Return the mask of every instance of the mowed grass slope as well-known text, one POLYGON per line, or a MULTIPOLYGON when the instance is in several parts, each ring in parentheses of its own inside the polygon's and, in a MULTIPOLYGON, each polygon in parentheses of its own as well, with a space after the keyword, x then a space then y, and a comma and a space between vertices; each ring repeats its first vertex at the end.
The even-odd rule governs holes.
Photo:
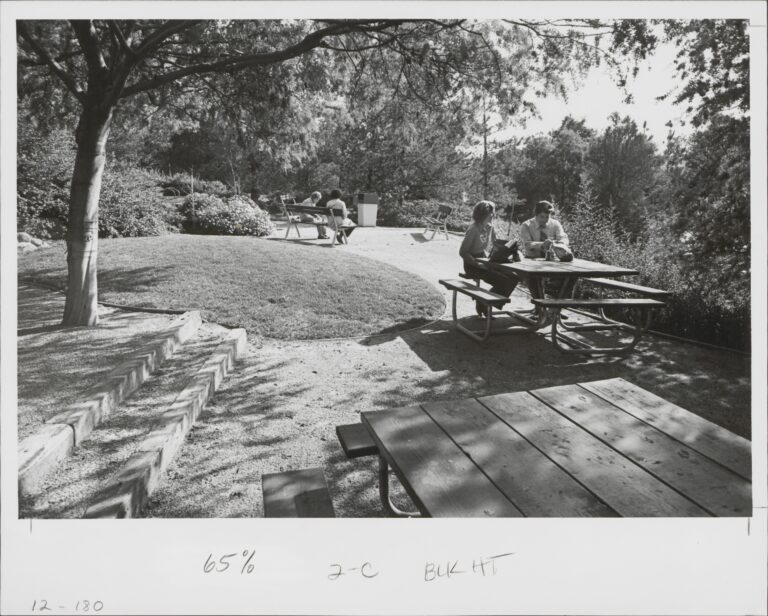
MULTIPOLYGON (((122 305, 175 310, 200 310, 205 319, 232 327, 245 327, 249 333, 280 339, 304 339, 357 336, 402 330, 434 320, 444 312, 444 302, 440 293, 423 279, 383 263, 346 253, 343 247, 336 248, 246 237, 181 235, 99 240, 99 300, 122 305)), ((66 263, 63 243, 57 242, 50 248, 19 256, 18 276, 64 288, 66 284, 66 263)))

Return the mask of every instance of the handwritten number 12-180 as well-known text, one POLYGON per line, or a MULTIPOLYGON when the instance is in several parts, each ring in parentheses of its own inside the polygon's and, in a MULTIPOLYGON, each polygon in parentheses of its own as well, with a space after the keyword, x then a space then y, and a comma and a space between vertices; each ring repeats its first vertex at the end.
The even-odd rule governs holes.
MULTIPOLYGON (((100 612, 103 608, 103 602, 98 600, 94 602, 87 600, 81 600, 76 603, 74 610, 75 613, 100 612)), ((47 599, 42 599, 33 601, 32 612, 54 612, 58 610, 67 610, 67 606, 61 605, 49 607, 47 599)))

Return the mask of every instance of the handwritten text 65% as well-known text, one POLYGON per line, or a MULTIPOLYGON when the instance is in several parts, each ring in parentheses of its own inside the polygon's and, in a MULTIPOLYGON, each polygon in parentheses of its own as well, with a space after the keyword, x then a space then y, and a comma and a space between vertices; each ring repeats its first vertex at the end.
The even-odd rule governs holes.
POLYGON ((240 565, 240 574, 250 574, 254 569, 252 562, 255 555, 255 550, 244 550, 242 554, 234 553, 222 555, 218 559, 214 559, 212 552, 206 560, 203 567, 204 573, 212 573, 210 572, 222 573, 228 570, 231 564, 240 565), (230 560, 239 556, 240 560, 230 564, 230 560))

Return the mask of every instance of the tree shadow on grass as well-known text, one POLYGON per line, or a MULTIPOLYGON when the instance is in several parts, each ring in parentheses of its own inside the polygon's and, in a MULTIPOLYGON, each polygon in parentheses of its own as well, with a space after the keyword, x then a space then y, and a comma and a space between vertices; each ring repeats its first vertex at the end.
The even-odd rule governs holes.
POLYGON ((337 242, 335 246, 330 244, 329 239, 320 239, 316 238, 312 239, 308 238, 307 239, 303 238, 272 238, 268 238, 269 241, 278 241, 307 246, 317 247, 330 249, 341 245, 337 242))
POLYGON ((156 343, 167 331, 173 317, 169 315, 150 315, 142 313, 106 310, 98 327, 61 327, 60 322, 64 304, 64 295, 21 284, 18 297, 19 332, 17 356, 19 415, 19 434, 21 438, 68 405, 88 395, 88 390, 97 384, 114 368, 133 355, 156 343))

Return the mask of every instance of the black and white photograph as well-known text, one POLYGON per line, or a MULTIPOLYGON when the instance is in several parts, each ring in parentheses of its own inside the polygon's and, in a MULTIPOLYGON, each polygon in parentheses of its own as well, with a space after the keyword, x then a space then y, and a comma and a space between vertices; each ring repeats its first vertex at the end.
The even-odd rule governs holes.
POLYGON ((748 1, 731 14, 706 3, 525 3, 315 3, 203 2, 131 3, 9 2, 4 8, 2 50, 2 336, 3 540, 15 536, 3 559, 3 613, 181 613, 362 613, 693 613, 764 613, 766 552, 765 4, 748 1), (240 603, 248 580, 283 575, 267 562, 282 537, 301 563, 299 579, 274 582, 284 596, 240 603), (615 590, 600 604, 587 597, 625 566, 638 567, 659 592, 643 599, 615 590), (176 605, 158 589, 145 594, 104 571, 120 553, 146 568, 138 579, 191 594, 176 605), (71 594, 45 595, 51 571, 69 561, 71 594), (409 589, 412 559, 414 597, 396 591, 395 568, 409 589), (513 578, 533 585, 505 598, 502 590, 513 578), (405 556, 430 545, 435 561, 405 556), (89 571, 101 584, 76 592, 89 571), (30 562, 39 550, 54 552, 47 564, 30 562), (478 529, 477 553, 467 553, 472 529, 478 529), (12 581, 36 579, 27 594, 12 581), (546 554, 556 561, 549 586, 546 554), (366 536, 381 544, 363 551, 366 536))

